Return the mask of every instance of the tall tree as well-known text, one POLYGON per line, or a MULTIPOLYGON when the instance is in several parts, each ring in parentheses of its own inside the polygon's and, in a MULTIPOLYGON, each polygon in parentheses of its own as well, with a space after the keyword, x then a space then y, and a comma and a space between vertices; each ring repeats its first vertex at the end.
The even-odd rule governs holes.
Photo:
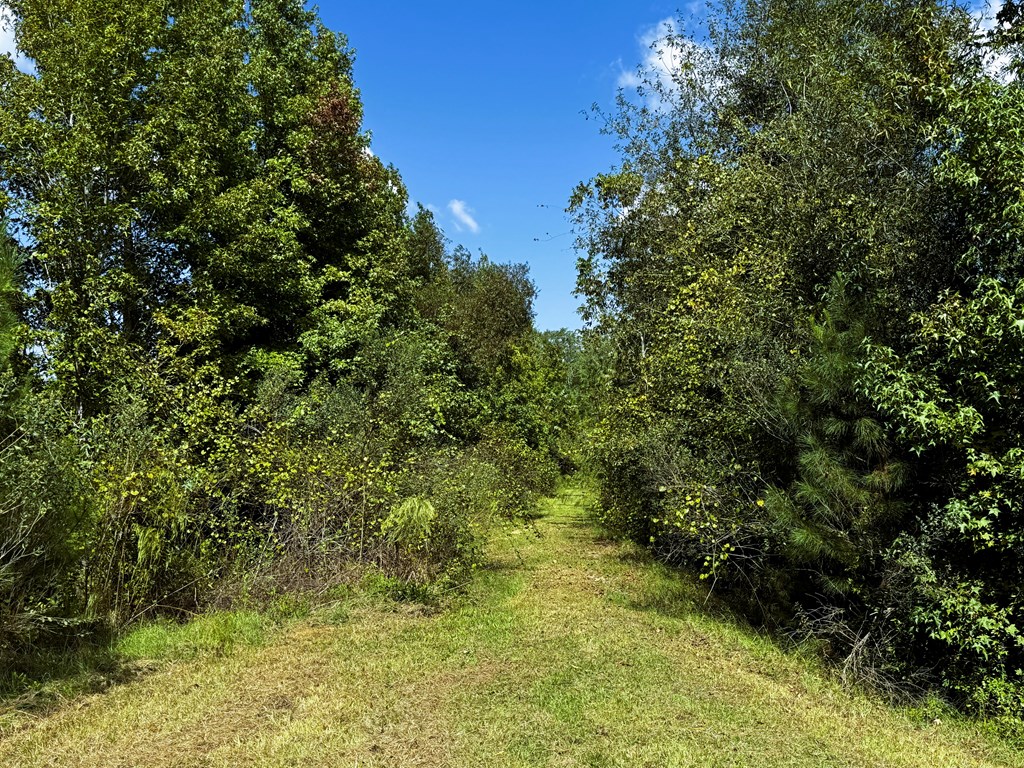
POLYGON ((138 361, 150 354, 161 333, 157 312, 190 291, 198 250, 209 250, 216 239, 205 221, 215 213, 208 202, 223 192, 226 178, 244 144, 239 98, 245 96, 245 83, 239 76, 244 54, 239 31, 241 8, 217 3, 97 3, 20 1, 12 3, 18 47, 33 61, 33 73, 19 72, 9 58, 3 62, 3 117, 0 121, 0 163, 13 226, 29 246, 33 303, 30 316, 56 380, 81 411, 95 414, 101 407, 109 384, 132 371, 138 361))

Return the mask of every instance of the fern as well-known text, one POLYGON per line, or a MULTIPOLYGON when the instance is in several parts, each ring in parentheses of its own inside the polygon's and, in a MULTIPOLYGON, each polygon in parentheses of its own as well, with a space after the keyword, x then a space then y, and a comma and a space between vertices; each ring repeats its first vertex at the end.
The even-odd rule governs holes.
POLYGON ((381 533, 390 542, 398 547, 413 551, 424 549, 429 545, 437 515, 435 507, 430 500, 420 497, 412 497, 404 500, 394 508, 381 524, 381 533))

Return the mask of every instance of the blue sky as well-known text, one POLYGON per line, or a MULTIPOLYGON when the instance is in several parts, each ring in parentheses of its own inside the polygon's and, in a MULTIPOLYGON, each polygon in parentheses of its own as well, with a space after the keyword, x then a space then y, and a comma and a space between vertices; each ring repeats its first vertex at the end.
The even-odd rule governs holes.
POLYGON ((372 131, 374 153, 400 170, 413 201, 432 207, 449 238, 496 260, 526 262, 537 285, 536 324, 541 329, 581 326, 576 310, 574 237, 564 209, 574 185, 616 164, 612 138, 599 134, 599 123, 585 115, 593 103, 611 108, 617 88, 648 54, 653 34, 680 11, 691 20, 705 8, 703 0, 590 2, 580 1, 494 3, 453 0, 444 3, 325 0, 318 7, 327 26, 346 35, 356 52, 355 76, 365 104, 365 127, 372 131))
MULTIPOLYGON (((450 240, 502 262, 527 262, 537 286, 536 323, 541 330, 580 326, 575 296, 575 239, 564 209, 573 187, 616 164, 612 138, 600 134, 598 121, 587 117, 592 104, 611 109, 619 85, 628 85, 637 65, 651 56, 649 44, 681 10, 691 30, 705 7, 704 0, 587 2, 581 0, 529 1, 501 4, 460 0, 432 3, 386 0, 322 0, 318 9, 326 26, 345 35, 356 52, 355 77, 365 105, 365 127, 373 133, 373 152, 400 170, 412 200, 431 207, 450 240)), ((0 22, 0 51, 13 50, 10 31, 0 22)), ((973 0, 972 5, 980 14, 987 0, 973 0)))
POLYGON ((373 152, 399 169, 413 201, 431 206, 450 240, 498 261, 527 262, 539 290, 535 321, 540 329, 577 327, 574 240, 564 209, 574 186, 617 162, 610 137, 600 135, 598 122, 585 116, 593 103, 610 108, 623 73, 633 71, 646 54, 644 40, 660 22, 674 15, 679 2, 523 2, 498 4, 462 1, 439 3, 325 0, 318 6, 325 25, 346 35, 356 52, 355 77, 365 105, 365 127, 373 133, 373 152))

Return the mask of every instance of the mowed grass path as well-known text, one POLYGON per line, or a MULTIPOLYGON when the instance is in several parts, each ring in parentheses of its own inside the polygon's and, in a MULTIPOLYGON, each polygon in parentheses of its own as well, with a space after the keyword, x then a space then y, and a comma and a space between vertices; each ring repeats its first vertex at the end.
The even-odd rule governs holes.
POLYGON ((536 531, 521 530, 495 543, 495 566, 484 571, 458 606, 432 617, 401 608, 356 610, 340 624, 307 622, 284 631, 262 647, 237 649, 228 657, 175 663, 135 682, 84 699, 11 734, 0 745, 0 766, 360 766, 658 766, 963 766, 1024 765, 1021 756, 963 723, 933 723, 848 693, 754 633, 701 612, 696 588, 627 546, 602 541, 585 519, 581 495, 570 488, 542 504, 536 531))

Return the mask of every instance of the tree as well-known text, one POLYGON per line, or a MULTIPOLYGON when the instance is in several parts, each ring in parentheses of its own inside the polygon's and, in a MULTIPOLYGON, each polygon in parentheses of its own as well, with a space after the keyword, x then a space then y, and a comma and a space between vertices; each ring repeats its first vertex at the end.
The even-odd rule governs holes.
POLYGON ((891 434, 891 429, 857 389, 864 357, 864 342, 870 336, 868 322, 878 315, 849 295, 851 278, 840 274, 830 287, 828 305, 821 320, 811 319, 811 344, 792 381, 780 384, 776 409, 791 443, 785 453, 793 461, 787 472, 778 472, 789 484, 768 488, 765 500, 773 535, 778 537, 778 551, 795 567, 791 586, 798 604, 809 596, 825 594, 830 603, 842 605, 869 603, 885 569, 884 554, 905 526, 909 506, 902 494, 910 480, 911 467, 891 434))
POLYGON ((592 322, 616 349, 613 396, 596 436, 608 519, 672 560, 697 566, 713 583, 740 586, 754 616, 777 623, 818 604, 842 611, 848 637, 883 636, 888 669, 940 668, 946 689, 977 705, 1012 710, 1019 694, 1019 521, 1008 505, 1016 493, 1016 409, 1018 282, 1021 278, 1019 86, 990 78, 969 12, 955 3, 870 0, 849 3, 751 0, 720 7, 704 41, 670 31, 666 40, 681 63, 669 79, 651 74, 639 101, 624 96, 609 124, 622 143, 622 167, 581 186, 572 201, 585 234, 579 282, 592 322))
POLYGON ((214 204, 245 146, 243 123, 246 85, 239 73, 245 51, 240 36, 241 8, 218 3, 136 4, 60 2, 42 3, 26 0, 13 3, 19 48, 35 63, 33 74, 20 73, 9 58, 3 63, 0 167, 13 225, 28 247, 32 302, 30 316, 52 374, 76 408, 89 415, 102 410, 110 382, 126 376, 150 355, 164 332, 159 313, 195 289, 199 251, 216 252, 217 234, 205 222, 220 221, 214 204))

